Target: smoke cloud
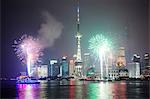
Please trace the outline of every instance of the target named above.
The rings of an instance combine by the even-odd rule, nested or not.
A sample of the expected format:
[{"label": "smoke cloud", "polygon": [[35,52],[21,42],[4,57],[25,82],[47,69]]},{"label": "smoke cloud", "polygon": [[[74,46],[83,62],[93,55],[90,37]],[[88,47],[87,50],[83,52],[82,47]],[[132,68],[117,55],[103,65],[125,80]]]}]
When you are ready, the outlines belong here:
[{"label": "smoke cloud", "polygon": [[62,32],[63,27],[64,27],[62,23],[58,21],[47,11],[46,11],[42,13],[43,22],[40,26],[40,27],[39,31],[38,29],[39,37],[45,47],[50,47],[54,45],[56,39],[59,38]]}]

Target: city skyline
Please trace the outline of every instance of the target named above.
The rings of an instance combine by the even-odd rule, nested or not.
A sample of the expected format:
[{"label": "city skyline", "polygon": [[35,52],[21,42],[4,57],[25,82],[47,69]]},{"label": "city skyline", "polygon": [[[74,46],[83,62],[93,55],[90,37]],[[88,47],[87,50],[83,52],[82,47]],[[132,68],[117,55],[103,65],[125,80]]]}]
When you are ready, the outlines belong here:
[{"label": "city skyline", "polygon": [[[40,31],[40,26],[43,22],[41,14],[43,11],[47,11],[49,13],[59,22],[63,24],[63,29],[59,36],[55,39],[53,44],[45,49],[43,59],[44,63],[48,63],[48,60],[54,58],[59,58],[64,55],[71,57],[76,53],[76,41],[75,37],[76,33],[76,5],[74,1],[69,0],[65,0],[61,1],[55,0],[47,1],[40,3],[40,0],[36,1],[32,0],[33,1],[19,1],[21,0],[9,1],[7,0],[2,2],[2,42],[2,66],[2,76],[9,76],[14,74],[25,69],[25,65],[24,67],[19,60],[15,55],[13,51],[12,45],[14,40],[19,38],[25,33],[36,37],[38,34],[39,29]],[[80,1],[80,7],[81,11],[80,15],[81,19],[81,26],[80,30],[83,35],[81,43],[81,46],[83,46],[82,53],[82,57],[84,52],[88,52],[88,42],[89,38],[97,33],[105,32],[106,33],[111,32],[111,35],[117,35],[117,37],[123,38],[123,42],[128,44],[126,45],[121,43],[120,46],[125,45],[125,50],[127,51],[127,55],[128,61],[135,52],[140,55],[144,55],[145,52],[150,52],[150,45],[148,49],[149,36],[148,31],[149,27],[148,26],[148,9],[149,5],[148,4],[148,0],[139,1],[141,0],[134,1],[128,0],[124,1],[112,0],[113,1],[105,0],[107,1],[101,0],[96,0],[92,1],[88,0],[85,2],[84,0]],[[8,70],[13,67],[18,69]]]}]

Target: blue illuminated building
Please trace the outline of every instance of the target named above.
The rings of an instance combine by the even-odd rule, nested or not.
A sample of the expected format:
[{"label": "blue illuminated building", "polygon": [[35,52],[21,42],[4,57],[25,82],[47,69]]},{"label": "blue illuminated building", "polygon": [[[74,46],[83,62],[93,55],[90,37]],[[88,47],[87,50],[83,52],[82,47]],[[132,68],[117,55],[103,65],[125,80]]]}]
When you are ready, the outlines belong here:
[{"label": "blue illuminated building", "polygon": [[68,77],[69,75],[69,64],[67,60],[67,57],[63,57],[61,63],[62,73],[62,77]]},{"label": "blue illuminated building", "polygon": [[60,66],[59,68],[59,64],[58,60],[54,59],[52,59],[51,61],[50,59],[49,71],[48,69],[49,73],[48,71],[50,77],[55,77],[59,75],[60,69],[59,71]]}]

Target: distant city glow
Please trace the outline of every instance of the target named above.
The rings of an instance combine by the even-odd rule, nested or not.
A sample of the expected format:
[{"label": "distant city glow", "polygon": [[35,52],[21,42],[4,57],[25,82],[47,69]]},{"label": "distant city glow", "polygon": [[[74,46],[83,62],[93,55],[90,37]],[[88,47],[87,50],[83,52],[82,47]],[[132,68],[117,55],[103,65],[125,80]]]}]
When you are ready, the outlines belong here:
[{"label": "distant city glow", "polygon": [[[111,55],[113,46],[111,45],[113,45],[111,40],[107,38],[101,34],[99,35],[98,33],[97,35],[92,37],[89,41],[90,45],[89,43],[89,48],[92,52],[93,55],[97,57],[95,58],[98,59],[100,63],[100,69],[101,75],[101,79],[105,76],[103,74],[104,70],[103,72],[104,68],[103,69],[104,65],[106,69],[107,68],[106,64],[107,64],[109,56]],[[104,71],[107,72],[107,71],[108,70]]]},{"label": "distant city glow", "polygon": [[41,62],[41,61],[40,57],[44,54],[42,53],[43,49],[42,45],[39,40],[40,39],[35,38],[31,36],[24,35],[18,40],[19,41],[15,40],[13,45],[15,53],[17,56],[22,62],[23,63],[27,65],[27,72],[29,76],[30,76],[32,72],[31,70],[31,66],[37,65],[37,64]]}]

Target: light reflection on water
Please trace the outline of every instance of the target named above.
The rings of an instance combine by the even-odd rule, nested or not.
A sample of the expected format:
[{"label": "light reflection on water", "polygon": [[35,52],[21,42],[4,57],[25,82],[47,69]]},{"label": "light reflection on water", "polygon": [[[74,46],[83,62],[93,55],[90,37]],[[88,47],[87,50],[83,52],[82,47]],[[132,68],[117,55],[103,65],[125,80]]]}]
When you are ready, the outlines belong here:
[{"label": "light reflection on water", "polygon": [[[42,82],[39,84],[17,84],[17,88],[18,96],[16,96],[20,99],[39,99],[43,98],[50,99],[54,99],[58,98],[65,99],[103,99],[126,99],[131,98],[129,99],[137,98],[146,99],[146,97],[145,97],[141,95],[143,91],[143,87],[140,86],[144,84],[138,82],[133,84],[134,83],[126,83],[125,81],[117,82],[95,82],[77,81],[60,81],[62,82],[56,81],[53,81],[49,82]],[[130,86],[129,87],[129,88],[126,87]],[[148,99],[148,95],[147,98],[147,99]],[[130,89],[131,87],[131,91]]]},{"label": "light reflection on water", "polygon": [[126,84],[124,83],[117,83],[103,82],[98,83],[100,84],[95,83],[97,84],[89,84],[88,87],[89,94],[88,95],[89,99],[126,99]]},{"label": "light reflection on water", "polygon": [[35,97],[39,97],[39,95],[40,89],[38,87],[40,86],[36,84],[17,84],[18,93],[18,97],[21,99],[35,99]]}]

